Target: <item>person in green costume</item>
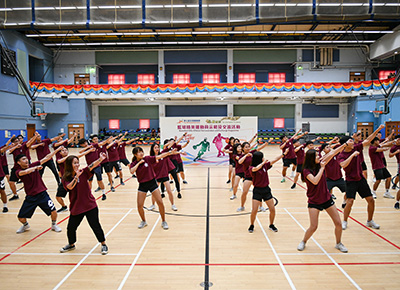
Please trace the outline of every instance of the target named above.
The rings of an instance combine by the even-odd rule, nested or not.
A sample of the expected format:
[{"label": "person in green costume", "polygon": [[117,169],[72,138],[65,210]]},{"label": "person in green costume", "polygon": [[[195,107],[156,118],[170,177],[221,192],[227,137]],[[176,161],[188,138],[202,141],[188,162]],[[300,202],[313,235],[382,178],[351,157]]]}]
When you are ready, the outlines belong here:
[{"label": "person in green costume", "polygon": [[193,149],[197,150],[197,147],[201,146],[200,150],[199,150],[197,155],[195,159],[193,160],[194,162],[201,158],[201,157],[207,150],[210,151],[210,143],[208,142],[206,136],[203,141],[202,141],[198,144],[193,146]]}]

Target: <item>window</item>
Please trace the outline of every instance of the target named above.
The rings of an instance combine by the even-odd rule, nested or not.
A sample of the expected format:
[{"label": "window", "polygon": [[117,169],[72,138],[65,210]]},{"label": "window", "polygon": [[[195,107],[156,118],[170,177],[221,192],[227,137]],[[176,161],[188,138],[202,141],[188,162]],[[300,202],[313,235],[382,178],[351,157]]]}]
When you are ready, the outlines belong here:
[{"label": "window", "polygon": [[186,84],[190,83],[190,74],[173,74],[173,84]]},{"label": "window", "polygon": [[204,73],[203,76],[203,83],[220,83],[220,74],[218,73]]},{"label": "window", "polygon": [[119,130],[120,128],[120,120],[118,119],[109,119],[109,129]]},{"label": "window", "polygon": [[282,83],[286,82],[286,73],[269,73],[268,76],[268,82],[271,83]]},{"label": "window", "polygon": [[238,83],[255,83],[256,79],[256,74],[254,73],[239,73],[238,76]]},{"label": "window", "polygon": [[108,84],[125,84],[125,74],[109,74],[108,77]]},{"label": "window", "polygon": [[150,119],[139,119],[139,129],[146,129],[150,128]]},{"label": "window", "polygon": [[155,75],[153,74],[138,74],[138,78],[137,83],[140,84],[155,84]]},{"label": "window", "polygon": [[[392,70],[386,70],[384,71],[379,71],[379,79],[381,80],[389,78],[389,75],[393,74],[394,76],[396,73],[396,71]],[[391,77],[393,77],[392,75]]]}]

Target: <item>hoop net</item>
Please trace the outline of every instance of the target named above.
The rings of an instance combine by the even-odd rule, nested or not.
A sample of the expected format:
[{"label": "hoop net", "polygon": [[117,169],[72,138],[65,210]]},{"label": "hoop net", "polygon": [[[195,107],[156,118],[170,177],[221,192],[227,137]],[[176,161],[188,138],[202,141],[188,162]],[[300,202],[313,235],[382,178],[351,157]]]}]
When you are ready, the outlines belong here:
[{"label": "hoop net", "polygon": [[380,114],[382,114],[382,111],[372,111],[372,113],[373,113],[375,118],[379,118]]},{"label": "hoop net", "polygon": [[46,118],[47,114],[48,113],[39,113],[38,115],[43,122]]}]

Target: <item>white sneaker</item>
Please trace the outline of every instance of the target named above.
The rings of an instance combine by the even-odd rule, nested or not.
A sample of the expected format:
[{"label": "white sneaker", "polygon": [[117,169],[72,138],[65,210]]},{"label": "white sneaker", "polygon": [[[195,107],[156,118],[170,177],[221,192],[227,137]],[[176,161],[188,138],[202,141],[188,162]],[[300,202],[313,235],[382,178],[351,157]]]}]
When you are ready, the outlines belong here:
[{"label": "white sneaker", "polygon": [[367,221],[366,226],[370,227],[374,229],[379,229],[380,227],[380,225],[376,224],[372,219],[371,221]]},{"label": "white sneaker", "polygon": [[245,210],[245,207],[239,207],[237,210],[237,212],[240,212]]},{"label": "white sneaker", "polygon": [[230,198],[230,200],[233,200],[237,198],[237,196],[236,195],[232,195]]},{"label": "white sneaker", "polygon": [[395,197],[390,194],[390,192],[385,192],[383,196],[385,198],[394,199]]},{"label": "white sneaker", "polygon": [[168,230],[169,228],[169,227],[166,221],[164,221],[164,223],[163,221],[161,225],[164,230]]},{"label": "white sneaker", "polygon": [[230,188],[229,191],[232,192],[233,190],[233,188]]},{"label": "white sneaker", "polygon": [[260,206],[259,209],[260,210],[263,212],[266,212],[266,208],[265,208],[262,206]]},{"label": "white sneaker", "polygon": [[371,191],[373,198],[376,199],[377,197],[376,193],[373,191]]},{"label": "white sneaker", "polygon": [[336,244],[335,248],[339,250],[344,253],[347,253],[348,251],[346,247],[340,242],[341,243]]},{"label": "white sneaker", "polygon": [[141,229],[147,226],[147,222],[145,221],[141,221],[141,222],[138,227],[140,229]]},{"label": "white sneaker", "polygon": [[299,251],[303,251],[305,248],[306,243],[303,241],[301,241],[298,246],[297,249]]},{"label": "white sneaker", "polygon": [[30,225],[28,223],[27,225],[23,225],[15,232],[18,234],[22,233],[30,229]]},{"label": "white sneaker", "polygon": [[178,210],[176,206],[174,205],[171,206],[171,207],[173,211],[177,211]]},{"label": "white sneaker", "polygon": [[148,211],[149,210],[151,211],[155,209],[155,205],[150,205],[152,206],[148,207]]},{"label": "white sneaker", "polygon": [[374,183],[376,182],[376,178],[374,176],[372,180]]},{"label": "white sneaker", "polygon": [[56,232],[60,232],[63,230],[56,224],[55,224],[51,226],[51,230]]},{"label": "white sneaker", "polygon": [[347,228],[348,221],[347,223],[347,221],[343,221],[342,224],[342,230],[346,230]]}]

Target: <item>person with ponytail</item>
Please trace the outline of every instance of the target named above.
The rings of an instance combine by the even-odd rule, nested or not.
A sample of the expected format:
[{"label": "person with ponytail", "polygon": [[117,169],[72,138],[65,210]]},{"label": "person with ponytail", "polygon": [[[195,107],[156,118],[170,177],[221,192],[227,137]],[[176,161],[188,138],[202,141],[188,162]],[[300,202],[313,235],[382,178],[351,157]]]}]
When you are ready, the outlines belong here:
[{"label": "person with ponytail", "polygon": [[[167,158],[172,162],[168,163],[169,168],[168,169],[168,173],[171,175],[175,183],[175,188],[178,193],[177,198],[181,199],[182,197],[180,187],[180,182],[177,173],[177,167],[175,166],[173,156],[168,156]],[[175,139],[168,139],[164,140],[164,147],[162,152],[161,153],[169,152],[175,141]],[[161,183],[161,191],[164,192],[165,188],[164,183]],[[170,183],[174,182],[171,180],[170,179]],[[171,163],[172,163],[172,167],[171,164]]]},{"label": "person with ponytail", "polygon": [[305,248],[306,244],[318,227],[318,220],[320,211],[325,210],[331,218],[335,226],[335,230],[336,244],[335,248],[344,253],[348,252],[347,248],[341,242],[342,231],[341,220],[334,202],[327,186],[325,167],[330,160],[344,149],[344,145],[343,145],[325,155],[321,159],[315,149],[311,149],[306,152],[303,167],[302,176],[301,174],[302,180],[307,184],[308,209],[310,222],[310,226],[306,231],[303,239],[298,246],[296,250],[303,251]]},{"label": "person with ponytail", "polygon": [[59,250],[62,253],[76,249],[75,248],[76,239],[76,230],[85,216],[98,241],[101,245],[101,254],[106,255],[108,252],[108,248],[105,242],[105,236],[99,220],[99,212],[96,201],[91,191],[89,181],[94,174],[93,170],[99,166],[106,157],[105,153],[100,153],[100,158],[96,160],[88,166],[83,169],[79,169],[80,166],[78,157],[73,155],[68,156],[64,164],[64,174],[62,178],[62,182],[65,188],[69,192],[70,206],[70,213],[71,213],[67,227],[68,244]]},{"label": "person with ponytail", "polygon": [[230,198],[231,200],[236,199],[237,195],[238,186],[241,179],[244,179],[244,173],[243,164],[240,164],[239,161],[243,156],[242,150],[242,146],[239,142],[239,144],[234,144],[233,149],[233,158],[235,162],[235,175],[232,183],[233,187],[233,194]]},{"label": "person with ponytail", "polygon": [[160,191],[157,184],[156,179],[156,175],[153,168],[156,162],[161,159],[173,154],[177,151],[176,149],[156,156],[144,156],[144,150],[140,147],[136,147],[132,150],[133,156],[132,163],[130,164],[130,168],[131,174],[136,174],[139,185],[137,199],[137,206],[139,214],[142,220],[138,227],[140,230],[148,225],[147,224],[143,207],[147,192],[151,193],[157,203],[162,221],[161,227],[165,230],[169,229],[167,222],[165,220],[165,210]]}]

